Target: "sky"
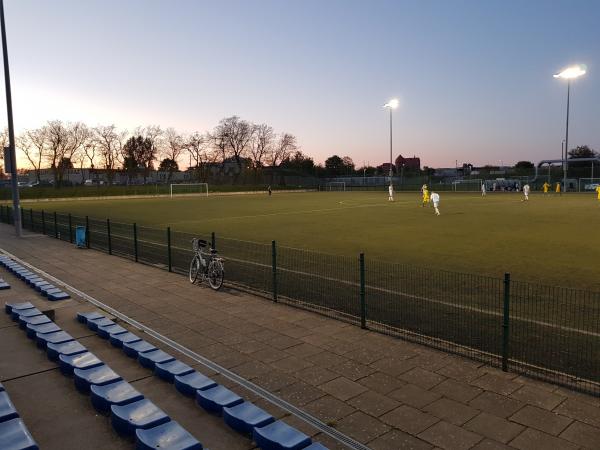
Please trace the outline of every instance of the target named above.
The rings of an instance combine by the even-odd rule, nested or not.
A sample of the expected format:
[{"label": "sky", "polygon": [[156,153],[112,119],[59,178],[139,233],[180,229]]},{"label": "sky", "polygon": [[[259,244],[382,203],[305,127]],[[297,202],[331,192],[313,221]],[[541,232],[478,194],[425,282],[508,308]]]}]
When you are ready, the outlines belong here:
[{"label": "sky", "polygon": [[[295,134],[303,151],[321,163],[330,155],[350,156],[359,167],[367,162],[374,166],[389,160],[389,115],[382,105],[393,96],[401,100],[394,113],[394,155],[419,156],[424,166],[454,167],[456,161],[479,165],[559,158],[565,125],[567,84],[551,76],[572,63],[586,63],[589,73],[573,82],[571,100],[570,147],[586,144],[600,151],[600,0],[493,1],[267,0],[215,1],[187,0],[4,0],[16,131],[39,127],[49,120],[82,121],[91,126],[113,123],[126,129],[153,124],[189,132],[210,130],[224,117],[236,115],[253,122],[271,124],[277,131]],[[6,123],[5,107],[0,108],[0,123]]]}]

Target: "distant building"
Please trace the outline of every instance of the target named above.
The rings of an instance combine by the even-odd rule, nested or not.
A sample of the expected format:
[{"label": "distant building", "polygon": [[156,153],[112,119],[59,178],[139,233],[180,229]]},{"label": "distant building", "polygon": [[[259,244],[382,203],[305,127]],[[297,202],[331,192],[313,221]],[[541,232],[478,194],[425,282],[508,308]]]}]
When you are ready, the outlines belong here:
[{"label": "distant building", "polygon": [[420,162],[420,158],[415,156],[411,158],[405,158],[400,154],[395,161],[396,171],[397,169],[398,173],[403,165],[405,169],[419,170],[421,169]]}]

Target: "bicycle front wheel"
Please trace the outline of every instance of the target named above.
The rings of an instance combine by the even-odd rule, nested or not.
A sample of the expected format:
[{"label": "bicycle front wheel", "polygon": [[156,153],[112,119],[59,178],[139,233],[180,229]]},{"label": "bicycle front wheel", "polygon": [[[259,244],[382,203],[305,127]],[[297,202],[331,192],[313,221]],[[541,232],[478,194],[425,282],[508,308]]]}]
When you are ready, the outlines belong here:
[{"label": "bicycle front wheel", "polygon": [[224,279],[224,268],[222,262],[217,260],[210,261],[208,268],[208,278],[209,284],[213,290],[218,290],[222,287]]},{"label": "bicycle front wheel", "polygon": [[199,257],[196,254],[192,260],[190,264],[189,271],[189,279],[190,283],[194,284],[197,280],[199,274],[201,270],[201,266]]}]

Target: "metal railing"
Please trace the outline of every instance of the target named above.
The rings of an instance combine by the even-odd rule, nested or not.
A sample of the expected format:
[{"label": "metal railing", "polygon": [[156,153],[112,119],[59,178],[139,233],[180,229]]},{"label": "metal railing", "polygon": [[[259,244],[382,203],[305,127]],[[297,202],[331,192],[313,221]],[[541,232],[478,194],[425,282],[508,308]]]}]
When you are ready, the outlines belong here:
[{"label": "metal railing", "polygon": [[[458,354],[501,368],[600,396],[600,293],[514,281],[507,272],[504,279],[423,268],[369,259],[363,254],[352,257],[332,255],[281,246],[276,243],[257,243],[222,237],[213,233],[192,234],[101,219],[28,209],[21,211],[23,228],[73,243],[76,226],[86,226],[87,247],[185,275],[193,254],[190,243],[193,237],[209,238],[225,259],[226,284],[284,303],[309,310],[372,330]],[[12,223],[11,207],[0,206],[0,222]]]}]

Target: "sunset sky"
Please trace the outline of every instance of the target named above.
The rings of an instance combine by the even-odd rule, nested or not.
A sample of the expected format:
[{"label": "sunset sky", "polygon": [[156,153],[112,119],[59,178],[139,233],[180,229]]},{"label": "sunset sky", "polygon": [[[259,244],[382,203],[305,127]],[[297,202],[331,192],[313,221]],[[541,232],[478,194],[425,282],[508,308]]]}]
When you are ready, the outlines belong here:
[{"label": "sunset sky", "polygon": [[[39,126],[48,120],[82,121],[90,125],[113,123],[130,130],[138,125],[157,124],[185,131],[208,131],[223,117],[234,115],[295,134],[303,151],[321,162],[331,154],[350,155],[359,167],[365,160],[376,166],[388,159],[388,115],[382,106],[391,96],[401,99],[394,116],[394,154],[419,155],[424,166],[454,166],[455,160],[480,164],[558,158],[564,134],[566,83],[551,76],[572,63],[586,63],[589,72],[573,84],[570,141],[573,146],[586,144],[600,151],[600,1],[473,1],[246,0],[242,1],[156,0],[4,0],[13,91],[15,127],[18,131]],[[6,124],[5,109],[2,105],[0,120]]]}]

